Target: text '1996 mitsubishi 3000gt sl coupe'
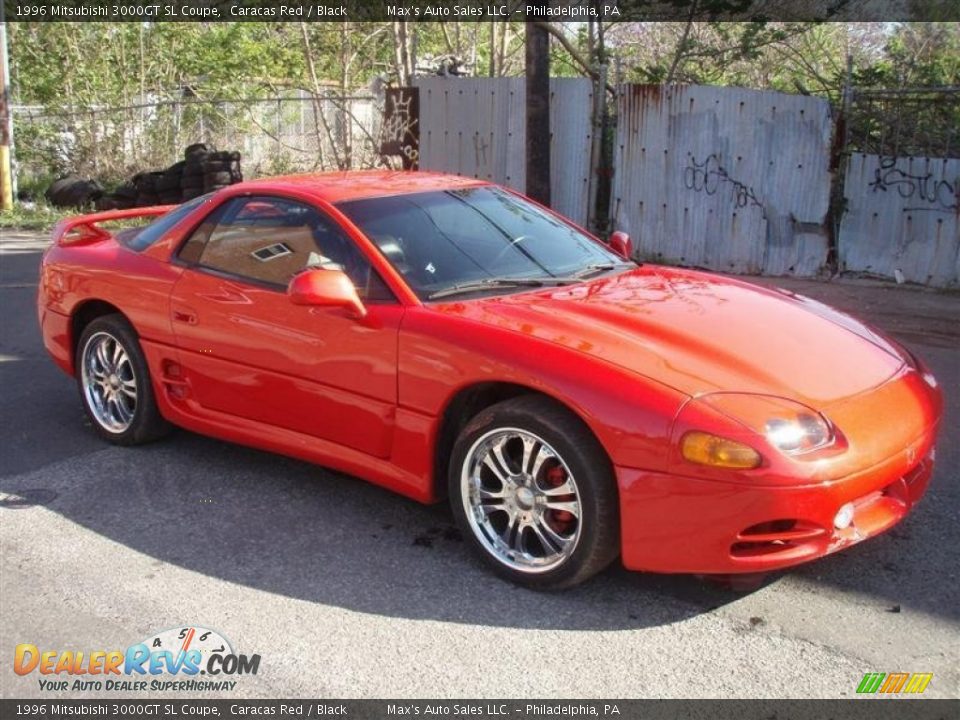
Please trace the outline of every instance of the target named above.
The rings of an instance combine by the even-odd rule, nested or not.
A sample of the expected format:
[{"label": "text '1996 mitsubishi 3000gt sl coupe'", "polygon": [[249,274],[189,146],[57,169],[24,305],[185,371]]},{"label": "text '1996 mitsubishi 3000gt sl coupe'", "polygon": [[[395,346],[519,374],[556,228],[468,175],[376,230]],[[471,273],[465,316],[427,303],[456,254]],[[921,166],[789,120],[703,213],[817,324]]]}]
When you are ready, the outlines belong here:
[{"label": "text '1996 mitsubishi 3000gt sl coupe'", "polygon": [[[122,446],[157,440],[171,425],[329,466],[426,503],[448,498],[462,532],[492,567],[511,580],[538,588],[572,586],[620,558],[630,570],[708,574],[761,573],[818,558],[885,531],[902,519],[925,492],[931,473],[942,402],[935,378],[911,352],[850,317],[803,297],[707,273],[635,263],[623,234],[607,245],[567,220],[512,191],[478,180],[435,174],[382,171],[292,176],[241,183],[178,206],[109,212],[62,220],[43,259],[38,304],[44,344],[58,365],[76,378],[86,411],[100,436]],[[159,216],[146,226],[110,232],[102,224],[138,215]]]}]

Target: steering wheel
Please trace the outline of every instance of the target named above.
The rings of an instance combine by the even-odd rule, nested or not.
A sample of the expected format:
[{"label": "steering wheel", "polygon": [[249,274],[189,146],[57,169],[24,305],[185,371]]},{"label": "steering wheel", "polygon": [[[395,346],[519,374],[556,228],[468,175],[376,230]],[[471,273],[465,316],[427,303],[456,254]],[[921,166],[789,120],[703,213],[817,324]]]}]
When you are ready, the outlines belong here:
[{"label": "steering wheel", "polygon": [[533,239],[533,236],[529,235],[520,235],[513,239],[503,248],[500,251],[493,259],[491,263],[492,265],[496,265],[504,256],[507,252],[513,249],[521,243],[529,239]]}]

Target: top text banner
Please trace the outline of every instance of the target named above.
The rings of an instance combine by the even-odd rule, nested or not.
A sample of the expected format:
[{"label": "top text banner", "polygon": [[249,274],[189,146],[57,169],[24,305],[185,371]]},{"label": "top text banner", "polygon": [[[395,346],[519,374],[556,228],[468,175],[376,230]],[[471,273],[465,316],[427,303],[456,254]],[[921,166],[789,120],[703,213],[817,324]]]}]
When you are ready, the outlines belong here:
[{"label": "top text banner", "polygon": [[512,20],[517,21],[666,21],[670,20],[867,21],[901,21],[960,20],[960,1],[956,0],[691,0],[543,0],[539,2],[520,2],[514,0],[310,0],[3,0],[6,21],[117,21],[140,22],[185,21],[209,22],[224,21],[360,21],[369,20],[456,21]]}]

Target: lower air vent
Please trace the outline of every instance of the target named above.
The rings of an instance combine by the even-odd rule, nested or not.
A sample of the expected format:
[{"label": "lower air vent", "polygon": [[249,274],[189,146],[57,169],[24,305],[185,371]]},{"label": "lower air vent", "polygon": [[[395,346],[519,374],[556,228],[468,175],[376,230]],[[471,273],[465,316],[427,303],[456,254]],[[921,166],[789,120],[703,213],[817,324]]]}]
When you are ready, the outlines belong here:
[{"label": "lower air vent", "polygon": [[731,547],[731,554],[735,557],[751,557],[793,551],[808,543],[819,539],[826,534],[827,530],[811,523],[795,519],[777,519],[753,525],[740,532],[735,543]]}]

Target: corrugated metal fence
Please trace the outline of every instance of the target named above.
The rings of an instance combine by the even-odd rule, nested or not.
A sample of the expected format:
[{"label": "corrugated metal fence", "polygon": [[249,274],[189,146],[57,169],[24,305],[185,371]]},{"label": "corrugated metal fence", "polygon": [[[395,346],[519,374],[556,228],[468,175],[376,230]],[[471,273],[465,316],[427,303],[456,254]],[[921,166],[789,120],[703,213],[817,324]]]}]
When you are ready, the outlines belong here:
[{"label": "corrugated metal fence", "polygon": [[733,272],[813,276],[826,264],[830,176],[829,166],[832,129],[829,103],[817,98],[726,87],[628,85],[620,87],[611,208],[615,228],[631,233],[640,256]]},{"label": "corrugated metal fence", "polygon": [[[415,85],[419,90],[419,169],[448,172],[493,181],[523,192],[525,185],[525,80],[521,78],[464,78],[426,77],[416,79]],[[579,224],[586,225],[589,217],[589,190],[592,138],[592,82],[584,78],[552,78],[550,86],[552,207]]]},{"label": "corrugated metal fence", "polygon": [[[730,87],[625,85],[618,88],[611,205],[612,227],[632,234],[639,257],[738,273],[813,276],[827,270],[830,230],[839,224],[836,241],[840,268],[943,287],[960,284],[960,236],[958,203],[960,160],[893,158],[854,154],[845,168],[844,201],[831,210],[835,121],[828,102],[820,98]],[[418,79],[419,120],[409,119],[413,142],[419,142],[419,167],[491,180],[523,191],[525,182],[525,99],[523,78],[474,79],[435,77]],[[585,227],[595,212],[590,206],[593,89],[589,79],[551,79],[551,170],[553,207]]]},{"label": "corrugated metal fence", "polygon": [[851,156],[845,172],[844,193],[847,203],[841,224],[838,246],[841,269],[874,274],[885,277],[896,277],[899,271],[903,280],[941,287],[957,286],[960,272],[960,159],[940,159],[916,157],[888,157],[858,153]]}]

